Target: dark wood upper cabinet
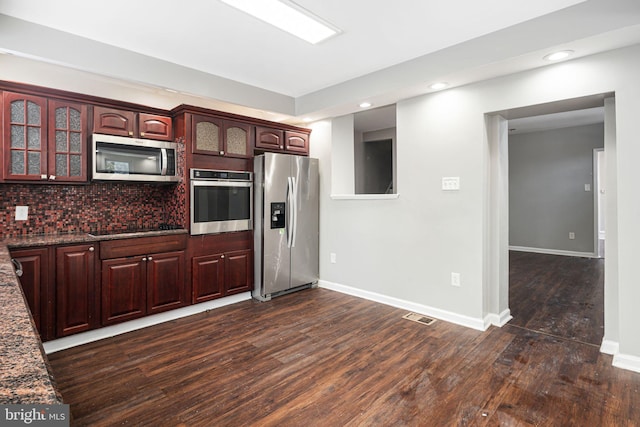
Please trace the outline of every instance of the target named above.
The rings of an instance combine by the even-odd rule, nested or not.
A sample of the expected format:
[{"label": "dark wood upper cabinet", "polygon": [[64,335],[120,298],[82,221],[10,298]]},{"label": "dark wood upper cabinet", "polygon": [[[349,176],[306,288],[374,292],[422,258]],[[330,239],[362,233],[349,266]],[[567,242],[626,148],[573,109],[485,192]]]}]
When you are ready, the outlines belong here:
[{"label": "dark wood upper cabinet", "polygon": [[94,107],[93,124],[93,133],[99,133],[120,136],[126,136],[135,137],[135,126],[136,114],[131,111],[127,111],[96,106]]},{"label": "dark wood upper cabinet", "polygon": [[307,155],[308,155],[309,151],[309,134],[307,133],[291,131],[287,130],[285,133],[285,151]]},{"label": "dark wood upper cabinet", "polygon": [[252,156],[251,145],[251,125],[244,123],[226,120],[219,118],[194,114],[191,119],[192,127],[191,153],[198,154],[245,158]]},{"label": "dark wood upper cabinet", "polygon": [[138,118],[139,122],[139,134],[141,138],[170,141],[173,139],[172,120],[170,117],[144,113],[140,113]]},{"label": "dark wood upper cabinet", "polygon": [[7,92],[3,93],[4,116],[3,130],[4,134],[3,152],[5,157],[4,180],[41,181],[86,182],[88,166],[87,143],[87,105],[61,100]]},{"label": "dark wood upper cabinet", "polygon": [[93,133],[97,133],[121,136],[135,137],[158,140],[171,141],[173,137],[172,125],[172,121],[171,117],[154,114],[142,113],[138,113],[131,111],[95,106],[93,117]]},{"label": "dark wood upper cabinet", "polygon": [[256,126],[256,130],[255,147],[261,149],[271,150],[278,151],[284,150],[284,131],[276,129]]}]

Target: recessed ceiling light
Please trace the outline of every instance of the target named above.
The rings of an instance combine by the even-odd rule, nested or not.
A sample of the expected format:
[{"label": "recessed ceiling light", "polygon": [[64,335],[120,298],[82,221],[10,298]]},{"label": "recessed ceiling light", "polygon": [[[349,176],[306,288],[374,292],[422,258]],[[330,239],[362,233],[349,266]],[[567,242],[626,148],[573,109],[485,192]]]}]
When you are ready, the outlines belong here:
[{"label": "recessed ceiling light", "polygon": [[362,102],[362,103],[358,105],[362,108],[368,108],[372,106],[373,105],[369,102]]},{"label": "recessed ceiling light", "polygon": [[556,61],[567,58],[567,57],[571,56],[574,52],[571,50],[566,50],[562,51],[556,52],[546,55],[543,59],[550,61]]},{"label": "recessed ceiling light", "polygon": [[340,33],[339,29],[324,21],[298,5],[288,0],[220,0],[227,4],[253,16],[280,29],[296,36],[312,44],[316,44],[331,37]]},{"label": "recessed ceiling light", "polygon": [[307,122],[311,122],[313,119],[309,117],[306,117],[302,119],[304,120],[302,121]]},{"label": "recessed ceiling light", "polygon": [[445,88],[449,86],[449,84],[445,82],[440,82],[432,84],[429,87],[432,89],[436,90],[440,90]]}]

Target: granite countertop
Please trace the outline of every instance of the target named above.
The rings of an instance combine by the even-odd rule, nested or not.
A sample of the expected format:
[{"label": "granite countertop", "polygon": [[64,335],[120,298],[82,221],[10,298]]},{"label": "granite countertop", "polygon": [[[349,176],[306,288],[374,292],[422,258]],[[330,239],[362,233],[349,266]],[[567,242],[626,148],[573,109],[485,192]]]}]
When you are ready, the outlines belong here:
[{"label": "granite countertop", "polygon": [[15,248],[24,248],[51,245],[70,244],[129,238],[156,236],[188,233],[183,229],[133,232],[105,235],[94,235],[83,233],[73,234],[43,235],[5,239],[0,241],[0,305],[1,309],[0,324],[0,404],[63,404],[62,397],[57,388],[37,330],[31,316],[27,303],[12,265],[9,250]]}]

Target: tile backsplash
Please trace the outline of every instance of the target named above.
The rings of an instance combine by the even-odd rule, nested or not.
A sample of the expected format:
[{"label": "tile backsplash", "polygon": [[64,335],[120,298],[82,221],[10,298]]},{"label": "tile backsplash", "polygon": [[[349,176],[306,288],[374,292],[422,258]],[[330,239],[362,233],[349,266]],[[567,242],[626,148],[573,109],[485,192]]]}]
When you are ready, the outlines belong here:
[{"label": "tile backsplash", "polygon": [[[156,228],[163,224],[187,227],[185,213],[186,193],[184,183],[169,185],[118,183],[92,183],[88,185],[40,184],[0,184],[0,238],[15,237],[37,234],[55,234],[89,232],[103,233]],[[24,221],[15,221],[16,206],[28,206],[28,219]]]}]

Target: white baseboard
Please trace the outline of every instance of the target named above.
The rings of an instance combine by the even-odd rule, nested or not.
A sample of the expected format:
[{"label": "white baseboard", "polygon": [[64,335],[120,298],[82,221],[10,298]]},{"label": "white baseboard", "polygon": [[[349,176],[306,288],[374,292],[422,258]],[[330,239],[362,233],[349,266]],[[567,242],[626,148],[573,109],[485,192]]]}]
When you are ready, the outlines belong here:
[{"label": "white baseboard", "polygon": [[601,344],[600,351],[605,354],[611,355],[615,355],[618,354],[619,350],[619,343],[614,341],[603,339],[602,343]]},{"label": "white baseboard", "polygon": [[177,309],[109,326],[42,343],[46,354],[50,354],[59,351],[129,332],[173,320],[192,315],[239,302],[251,299],[250,291],[243,293],[222,298]]},{"label": "white baseboard", "polygon": [[618,353],[614,355],[612,365],[615,367],[628,370],[635,372],[640,373],[640,357],[628,355]]},{"label": "white baseboard", "polygon": [[556,255],[591,258],[597,258],[597,254],[589,252],[582,252],[562,250],[553,249],[539,248],[516,246],[509,246],[509,250],[513,251],[526,252],[545,254]]},{"label": "white baseboard", "polygon": [[470,328],[482,331],[487,330],[484,319],[470,317],[428,306],[411,302],[388,296],[347,286],[342,285],[323,280],[319,280],[318,284],[320,287],[365,299],[414,312]]},{"label": "white baseboard", "polygon": [[505,309],[502,313],[498,314],[490,314],[485,317],[484,321],[485,325],[485,329],[492,325],[499,327],[501,327],[505,325],[513,318],[510,313],[510,309]]}]

